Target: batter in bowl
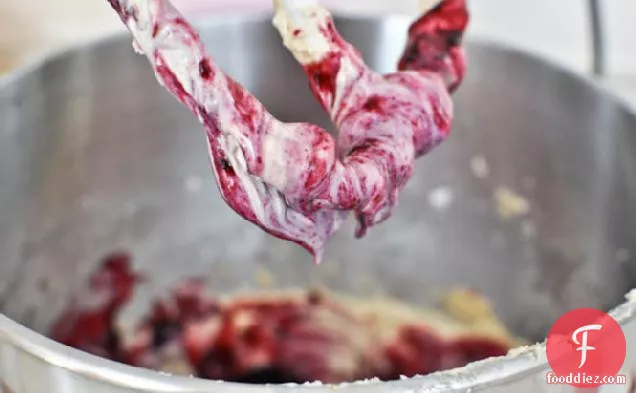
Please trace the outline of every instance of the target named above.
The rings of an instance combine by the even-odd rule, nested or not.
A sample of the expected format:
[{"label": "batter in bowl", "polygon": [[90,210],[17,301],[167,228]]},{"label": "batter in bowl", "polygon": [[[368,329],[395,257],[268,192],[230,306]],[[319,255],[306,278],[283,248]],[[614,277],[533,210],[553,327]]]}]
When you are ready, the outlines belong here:
[{"label": "batter in bowl", "polygon": [[473,361],[506,354],[509,349],[522,343],[498,321],[486,299],[477,293],[466,289],[450,291],[439,309],[414,307],[388,298],[364,299],[345,296],[320,290],[275,291],[255,292],[222,297],[209,296],[202,280],[188,280],[177,286],[170,294],[155,300],[146,316],[142,317],[134,330],[127,333],[120,328],[119,319],[122,311],[131,299],[142,276],[131,269],[130,258],[126,253],[117,253],[107,257],[90,279],[86,291],[74,298],[52,327],[50,336],[61,343],[123,363],[172,373],[226,381],[252,383],[320,382],[335,383],[374,378],[389,380],[463,366]]}]

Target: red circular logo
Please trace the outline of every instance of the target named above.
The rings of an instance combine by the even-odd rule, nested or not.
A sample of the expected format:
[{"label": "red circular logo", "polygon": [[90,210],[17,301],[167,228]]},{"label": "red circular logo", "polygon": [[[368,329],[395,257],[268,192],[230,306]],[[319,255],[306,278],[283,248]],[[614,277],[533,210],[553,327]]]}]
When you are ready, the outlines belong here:
[{"label": "red circular logo", "polygon": [[581,388],[596,387],[603,385],[618,374],[626,358],[626,342],[624,332],[618,323],[607,314],[599,310],[588,308],[582,308],[570,311],[558,319],[549,332],[546,343],[547,359],[557,382]]}]

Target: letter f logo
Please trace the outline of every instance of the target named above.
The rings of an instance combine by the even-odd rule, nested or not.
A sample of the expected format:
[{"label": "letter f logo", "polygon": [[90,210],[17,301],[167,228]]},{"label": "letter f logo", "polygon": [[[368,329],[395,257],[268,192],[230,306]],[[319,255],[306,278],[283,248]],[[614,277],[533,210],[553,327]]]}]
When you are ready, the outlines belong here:
[{"label": "letter f logo", "polygon": [[[587,346],[588,340],[588,331],[595,330],[597,331],[602,329],[602,325],[597,324],[593,325],[586,325],[581,327],[574,331],[572,335],[572,339],[575,344],[580,345],[576,350],[581,352],[581,362],[578,368],[581,368],[586,363],[587,357],[587,351],[595,350],[596,348],[592,346]],[[577,337],[581,333],[582,338],[580,342]]]}]

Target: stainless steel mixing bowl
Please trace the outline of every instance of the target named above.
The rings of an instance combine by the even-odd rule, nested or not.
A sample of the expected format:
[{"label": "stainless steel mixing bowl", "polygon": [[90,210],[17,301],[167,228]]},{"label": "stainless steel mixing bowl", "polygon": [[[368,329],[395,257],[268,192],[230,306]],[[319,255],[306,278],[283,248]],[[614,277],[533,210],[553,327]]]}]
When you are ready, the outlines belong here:
[{"label": "stainless steel mixing bowl", "polygon": [[[304,250],[271,237],[241,219],[220,200],[210,169],[203,132],[196,120],[157,84],[145,59],[133,53],[127,34],[75,49],[8,76],[0,82],[0,311],[0,380],[14,393],[131,392],[236,392],[331,391],[332,386],[273,387],[227,384],[170,376],[120,365],[57,344],[41,336],[64,303],[106,252],[126,248],[153,281],[142,288],[130,313],[130,321],[156,295],[186,276],[204,276],[214,291],[225,292],[260,287],[259,277],[267,270],[278,288],[322,284],[332,289],[363,296],[388,295],[419,304],[429,302],[438,292],[454,285],[470,285],[482,291],[493,301],[497,312],[512,330],[531,339],[541,339],[557,316],[573,307],[586,306],[609,309],[620,304],[629,288],[636,286],[635,242],[636,212],[636,119],[633,113],[589,82],[536,58],[513,50],[475,42],[469,44],[470,74],[456,98],[456,120],[452,138],[430,156],[422,158],[394,216],[361,240],[353,240],[351,225],[341,231],[329,245],[323,266],[314,266]],[[266,104],[280,119],[310,121],[329,127],[328,120],[310,94],[300,69],[283,47],[267,16],[222,17],[202,23],[201,34],[218,62]],[[541,346],[506,358],[474,365],[463,371],[387,383],[377,382],[338,386],[338,390],[368,392],[451,391],[486,388],[490,391],[537,391],[562,388],[543,383],[547,367]],[[380,71],[393,71],[404,42],[408,19],[337,18],[339,30],[361,50],[371,66]],[[501,218],[492,195],[499,186],[512,190],[529,200],[530,211],[521,217]],[[636,327],[629,325],[635,308],[628,302],[613,312],[625,327],[630,349],[627,365],[636,370]],[[470,167],[483,157],[490,167],[487,178]]]}]

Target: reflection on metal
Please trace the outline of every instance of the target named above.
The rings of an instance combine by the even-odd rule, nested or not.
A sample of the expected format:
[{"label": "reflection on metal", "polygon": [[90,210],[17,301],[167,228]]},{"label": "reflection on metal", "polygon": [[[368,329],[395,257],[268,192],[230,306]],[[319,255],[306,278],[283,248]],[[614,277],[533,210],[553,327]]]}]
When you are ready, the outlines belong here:
[{"label": "reflection on metal", "polygon": [[603,19],[600,0],[588,0],[589,11],[590,27],[592,50],[592,73],[597,76],[602,76],[605,74],[606,60],[605,36]]}]

